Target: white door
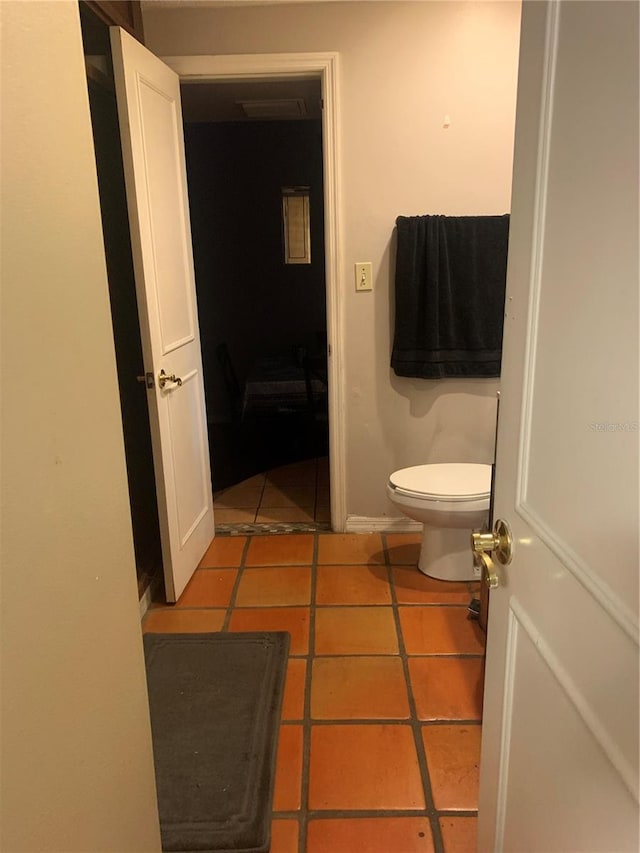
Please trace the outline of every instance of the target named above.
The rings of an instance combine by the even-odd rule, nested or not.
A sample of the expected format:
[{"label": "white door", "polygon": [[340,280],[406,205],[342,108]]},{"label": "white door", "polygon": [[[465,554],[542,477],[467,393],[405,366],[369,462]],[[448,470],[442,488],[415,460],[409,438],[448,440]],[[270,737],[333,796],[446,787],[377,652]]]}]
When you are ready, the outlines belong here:
[{"label": "white door", "polygon": [[512,564],[498,568],[501,583],[490,595],[479,819],[479,850],[531,852],[638,851],[638,697],[638,4],[602,2],[524,3],[500,417],[496,471],[495,516],[510,523],[515,543]]},{"label": "white door", "polygon": [[113,26],[111,36],[137,294],[147,385],[167,600],[177,600],[214,535],[211,480],[185,166],[179,83],[178,76],[122,29]]}]

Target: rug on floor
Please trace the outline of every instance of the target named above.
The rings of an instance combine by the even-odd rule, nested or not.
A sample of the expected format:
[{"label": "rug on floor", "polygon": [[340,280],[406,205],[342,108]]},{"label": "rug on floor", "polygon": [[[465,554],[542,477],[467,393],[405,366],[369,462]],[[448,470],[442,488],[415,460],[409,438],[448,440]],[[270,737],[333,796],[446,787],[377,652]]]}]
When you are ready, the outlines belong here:
[{"label": "rug on floor", "polygon": [[246,853],[265,853],[269,850],[272,796],[278,733],[289,645],[289,633],[145,634],[144,641],[162,847],[166,851],[242,851]]},{"label": "rug on floor", "polygon": [[310,521],[310,522],[230,523],[223,524],[216,523],[215,530],[217,536],[235,536],[284,534],[330,532],[331,528],[330,523]]}]

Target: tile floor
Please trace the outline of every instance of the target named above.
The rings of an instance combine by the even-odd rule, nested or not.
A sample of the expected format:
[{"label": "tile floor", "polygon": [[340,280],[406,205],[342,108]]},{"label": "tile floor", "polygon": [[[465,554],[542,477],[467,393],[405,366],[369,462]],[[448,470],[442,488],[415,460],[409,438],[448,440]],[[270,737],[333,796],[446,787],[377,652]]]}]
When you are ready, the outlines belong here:
[{"label": "tile floor", "polygon": [[213,497],[216,525],[235,525],[259,523],[286,523],[315,522],[326,523],[330,522],[329,479],[328,457],[324,457],[286,465],[254,476],[242,482],[216,492]]},{"label": "tile floor", "polygon": [[477,588],[475,584],[438,582],[421,575],[415,567],[420,537],[413,534],[311,534],[217,537],[176,606],[153,606],[143,622],[144,631],[202,631],[287,630],[292,635],[278,751],[273,810],[271,853],[471,853],[475,848],[483,673],[484,636],[465,608]]}]

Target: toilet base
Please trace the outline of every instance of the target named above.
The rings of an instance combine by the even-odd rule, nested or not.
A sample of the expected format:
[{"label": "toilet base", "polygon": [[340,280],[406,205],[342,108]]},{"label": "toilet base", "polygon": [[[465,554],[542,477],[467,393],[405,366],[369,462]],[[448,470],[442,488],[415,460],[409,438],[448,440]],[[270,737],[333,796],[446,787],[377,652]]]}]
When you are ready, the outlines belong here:
[{"label": "toilet base", "polygon": [[451,581],[471,581],[480,579],[479,569],[476,569],[470,545],[471,529],[436,528],[424,524],[422,543],[418,563],[419,570],[432,578]]}]

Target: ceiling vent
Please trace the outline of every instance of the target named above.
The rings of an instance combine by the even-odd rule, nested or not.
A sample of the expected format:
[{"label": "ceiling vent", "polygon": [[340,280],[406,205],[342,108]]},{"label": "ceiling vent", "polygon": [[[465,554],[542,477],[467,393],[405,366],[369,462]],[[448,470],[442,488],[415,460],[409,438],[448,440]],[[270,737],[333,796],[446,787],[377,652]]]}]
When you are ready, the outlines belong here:
[{"label": "ceiling vent", "polygon": [[301,98],[287,98],[282,99],[242,100],[236,102],[242,109],[248,118],[257,119],[289,119],[300,118],[307,115],[305,100]]}]

